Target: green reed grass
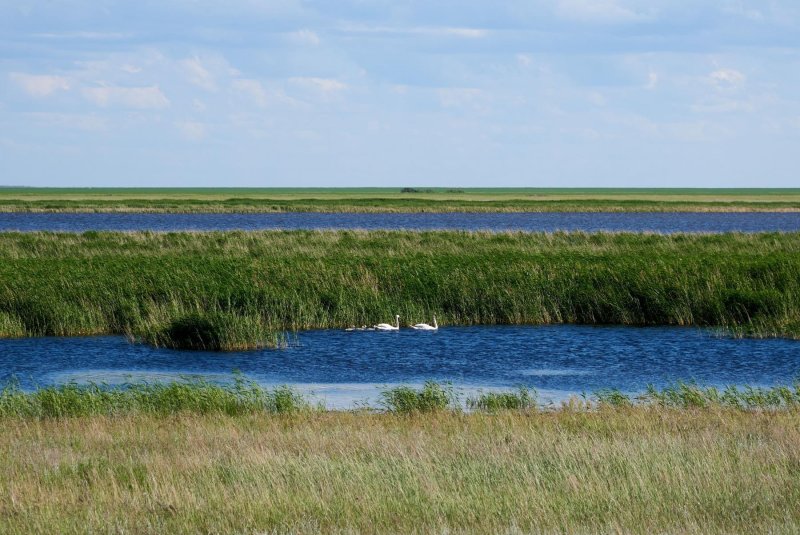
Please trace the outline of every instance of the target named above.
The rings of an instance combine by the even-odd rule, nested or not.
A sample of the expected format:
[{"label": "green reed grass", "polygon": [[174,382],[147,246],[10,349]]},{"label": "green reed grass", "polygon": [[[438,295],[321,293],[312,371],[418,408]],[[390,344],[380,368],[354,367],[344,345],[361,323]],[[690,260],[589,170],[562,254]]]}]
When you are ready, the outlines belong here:
[{"label": "green reed grass", "polygon": [[296,231],[288,232],[130,233],[89,232],[82,234],[36,233],[0,233],[0,336],[84,335],[108,333],[127,334],[133,339],[164,346],[231,350],[284,344],[283,333],[309,328],[339,328],[389,321],[398,313],[403,324],[427,321],[436,313],[442,325],[575,323],[582,324],[657,325],[717,327],[729,334],[744,336],[800,336],[800,234],[791,233],[660,236],[644,234],[412,232]]},{"label": "green reed grass", "polygon": [[400,386],[384,390],[381,394],[380,404],[386,411],[401,414],[406,414],[432,412],[458,407],[458,398],[452,385],[448,383],[442,384],[432,381],[426,381],[421,389],[417,389],[407,386]]},{"label": "green reed grass", "polygon": [[[115,386],[94,383],[84,384],[72,383],[43,387],[30,391],[22,390],[13,379],[0,389],[0,418],[50,418],[81,417],[97,415],[114,416],[137,414],[172,415],[182,413],[238,415],[252,413],[287,414],[322,410],[321,406],[289,386],[266,388],[235,374],[227,383],[212,383],[199,379],[170,382],[138,382]],[[404,385],[382,390],[377,407],[370,407],[366,402],[357,404],[360,411],[376,411],[404,415],[410,415],[443,411],[461,412],[464,407],[477,412],[529,411],[562,409],[574,412],[641,407],[655,407],[667,409],[793,410],[800,408],[800,383],[770,387],[732,386],[722,389],[681,382],[659,389],[651,386],[643,393],[632,395],[612,389],[601,390],[577,403],[574,398],[554,407],[540,404],[535,390],[524,387],[509,391],[485,392],[466,398],[463,406],[458,393],[451,383],[426,382],[420,389]]]},{"label": "green reed grass", "polygon": [[536,391],[525,387],[519,387],[516,391],[500,392],[486,392],[467,398],[466,403],[467,407],[473,410],[480,410],[490,412],[495,412],[505,410],[529,410],[536,409],[538,405],[537,395]]},{"label": "green reed grass", "polygon": [[37,418],[79,417],[96,415],[149,414],[165,415],[186,412],[198,414],[217,413],[231,415],[259,412],[285,414],[311,410],[312,406],[301,394],[286,385],[269,390],[235,375],[231,384],[213,384],[202,380],[162,383],[133,383],[119,387],[97,384],[69,384],[45,387],[29,392],[21,390],[16,382],[8,383],[0,392],[0,417]]},{"label": "green reed grass", "polygon": [[800,381],[793,384],[770,387],[737,386],[731,385],[722,389],[712,386],[703,386],[690,382],[678,382],[660,389],[650,385],[645,393],[637,395],[626,394],[616,389],[607,389],[597,392],[594,397],[599,405],[614,407],[630,407],[636,405],[656,405],[661,407],[683,409],[718,407],[732,409],[795,409],[800,407]]},{"label": "green reed grass", "polygon": [[257,395],[229,388],[212,394],[206,385],[169,385],[105,392],[102,388],[70,386],[30,393],[5,391],[0,399],[0,533],[109,533],[465,533],[673,533],[677,534],[796,533],[800,530],[800,419],[796,388],[790,388],[792,404],[774,410],[770,392],[748,397],[756,411],[717,400],[711,403],[669,401],[696,399],[688,384],[664,394],[666,402],[619,404],[566,405],[564,410],[430,411],[372,413],[277,409],[296,402],[293,395],[276,394],[274,407]]}]

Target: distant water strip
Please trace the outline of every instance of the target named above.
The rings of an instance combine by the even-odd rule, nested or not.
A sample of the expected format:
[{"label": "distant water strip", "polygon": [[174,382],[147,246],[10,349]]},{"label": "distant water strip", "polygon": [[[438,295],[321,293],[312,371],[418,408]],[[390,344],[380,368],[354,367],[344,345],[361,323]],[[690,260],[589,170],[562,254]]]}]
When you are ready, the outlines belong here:
[{"label": "distant water strip", "polygon": [[439,230],[551,232],[555,231],[618,232],[690,233],[757,232],[800,232],[800,213],[737,212],[733,213],[641,213],[635,212],[617,213],[569,212],[565,213],[323,213],[210,214],[134,213],[0,213],[0,231],[49,231],[70,232],[99,231],[156,231],[291,230],[333,230],[352,229],[375,230]]}]

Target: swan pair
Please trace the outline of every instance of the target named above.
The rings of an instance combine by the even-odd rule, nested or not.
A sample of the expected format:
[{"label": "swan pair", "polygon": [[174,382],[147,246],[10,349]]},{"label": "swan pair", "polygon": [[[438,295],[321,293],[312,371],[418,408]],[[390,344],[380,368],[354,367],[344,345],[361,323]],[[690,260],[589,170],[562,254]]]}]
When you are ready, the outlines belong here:
[{"label": "swan pair", "polygon": [[[374,326],[374,330],[385,331],[398,331],[400,328],[399,319],[400,315],[395,315],[395,326],[387,323],[381,323]],[[438,324],[435,315],[433,317],[433,326],[426,323],[420,323],[409,326],[413,329],[418,330],[438,330]]]}]

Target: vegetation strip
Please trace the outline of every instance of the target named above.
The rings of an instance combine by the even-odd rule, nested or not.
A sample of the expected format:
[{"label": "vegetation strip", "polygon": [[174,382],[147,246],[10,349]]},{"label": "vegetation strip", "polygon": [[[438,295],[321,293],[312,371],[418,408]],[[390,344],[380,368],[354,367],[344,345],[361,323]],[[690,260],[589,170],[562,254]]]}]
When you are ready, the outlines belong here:
[{"label": "vegetation strip", "polygon": [[237,350],[282,345],[287,331],[369,325],[401,316],[401,323],[438,316],[441,325],[578,323],[591,324],[709,326],[722,328],[733,335],[800,337],[800,233],[695,235],[528,233],[293,231],[287,232],[135,233],[0,233],[0,336],[68,336],[116,333],[159,346],[204,349]]},{"label": "vegetation strip", "polygon": [[[497,410],[467,414],[449,410],[412,411],[404,414],[257,409],[230,410],[229,391],[212,393],[210,385],[189,387],[187,391],[165,385],[163,391],[150,390],[152,403],[137,401],[136,410],[122,411],[117,401],[108,401],[113,410],[103,413],[96,388],[69,386],[43,393],[21,394],[61,412],[50,417],[4,412],[0,419],[0,533],[77,533],[96,532],[153,533],[518,533],[792,533],[800,530],[800,456],[800,413],[795,405],[781,410],[745,410],[722,404],[637,405],[601,404],[587,411],[582,403],[565,406],[561,411]],[[789,389],[796,404],[797,388]],[[214,410],[209,400],[221,401]]]},{"label": "vegetation strip", "polygon": [[[287,385],[269,389],[235,374],[228,383],[210,382],[200,379],[170,382],[137,382],[114,387],[97,383],[81,384],[71,383],[38,388],[32,391],[24,391],[13,379],[0,390],[0,418],[16,418],[29,419],[148,414],[167,416],[183,413],[239,415],[261,413],[279,415],[319,412],[326,412],[323,405],[314,403],[306,396]],[[400,386],[382,390],[378,406],[370,406],[367,401],[359,402],[357,412],[366,413],[374,411],[406,415],[449,411],[463,411],[497,413],[505,411],[533,412],[542,410],[589,411],[610,408],[652,407],[678,409],[800,410],[800,384],[769,387],[732,386],[722,389],[681,382],[659,389],[651,386],[643,393],[635,396],[610,389],[597,392],[590,396],[574,396],[558,405],[540,403],[535,389],[520,387],[515,390],[482,392],[463,398],[452,384],[427,381],[422,387]]]},{"label": "vegetation strip", "polygon": [[800,211],[800,189],[784,189],[596,188],[411,188],[160,188],[0,188],[0,212],[84,212],[215,213],[327,212],[364,212],[385,213],[418,212],[685,212]]},{"label": "vegetation strip", "polygon": [[458,199],[447,200],[406,198],[344,199],[298,199],[294,200],[233,198],[216,200],[193,199],[185,200],[178,199],[74,200],[9,200],[0,198],[0,213],[235,213],[276,213],[299,212],[334,213],[452,213],[457,212],[500,213],[584,212],[800,212],[800,201],[726,201],[591,199],[580,200],[560,199],[542,199],[480,200]]}]

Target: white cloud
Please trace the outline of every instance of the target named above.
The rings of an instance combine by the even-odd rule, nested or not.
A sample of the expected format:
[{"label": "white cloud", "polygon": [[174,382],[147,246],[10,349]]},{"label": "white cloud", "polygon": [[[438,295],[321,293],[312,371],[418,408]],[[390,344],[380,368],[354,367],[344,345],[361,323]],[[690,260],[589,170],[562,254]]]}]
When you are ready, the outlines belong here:
[{"label": "white cloud", "polygon": [[129,74],[136,74],[141,73],[143,69],[141,67],[129,64],[124,64],[120,66],[120,70]]},{"label": "white cloud", "polygon": [[483,38],[489,35],[489,31],[483,28],[461,27],[399,27],[351,25],[342,28],[342,31],[353,33],[380,34],[413,35],[422,35],[446,37],[455,37],[472,39]]},{"label": "white cloud", "polygon": [[294,77],[289,79],[290,82],[303,87],[316,89],[324,93],[332,93],[344,90],[348,88],[348,85],[335,79],[312,77]]},{"label": "white cloud", "polygon": [[597,91],[592,91],[587,94],[587,100],[591,103],[596,106],[607,106],[607,100],[605,96],[601,93]]},{"label": "white cloud", "polygon": [[168,107],[171,103],[158,86],[132,87],[108,86],[91,87],[82,89],[83,95],[87,100],[100,107],[119,106],[141,109],[159,109]]},{"label": "white cloud", "polygon": [[645,88],[649,90],[654,90],[658,86],[659,80],[659,74],[654,71],[650,71],[648,74],[648,80]]},{"label": "white cloud", "polygon": [[441,88],[436,90],[436,93],[442,106],[446,108],[459,108],[463,107],[480,108],[485,104],[486,96],[480,89],[474,88]]},{"label": "white cloud", "polygon": [[716,113],[751,112],[755,111],[756,107],[752,101],[748,101],[729,99],[722,99],[720,100],[704,102],[692,105],[691,110],[697,113]]},{"label": "white cloud", "polygon": [[238,79],[232,82],[232,87],[235,91],[245,95],[252,99],[259,107],[266,107],[269,101],[268,94],[265,88],[259,81],[250,79]]},{"label": "white cloud", "polygon": [[526,68],[531,66],[533,62],[532,56],[525,54],[517,54],[516,57],[518,65],[522,67]]},{"label": "white cloud", "polygon": [[33,34],[34,37],[44,39],[64,39],[87,40],[120,40],[130,38],[133,34],[129,33],[111,32],[100,32],[78,31],[72,32],[44,33]]},{"label": "white cloud", "polygon": [[205,139],[208,133],[208,130],[205,124],[197,121],[180,121],[175,123],[175,125],[178,129],[180,133],[185,139],[193,141],[199,141]]},{"label": "white cloud", "polygon": [[39,98],[49,96],[58,91],[65,91],[70,89],[70,83],[68,79],[62,76],[48,75],[36,75],[14,72],[9,75],[12,81],[14,82],[28,94],[31,96]]},{"label": "white cloud", "polygon": [[108,124],[107,118],[92,114],[49,113],[43,112],[33,112],[26,115],[38,123],[49,127],[62,128],[69,128],[87,131],[102,131],[107,130]]},{"label": "white cloud", "polygon": [[642,21],[650,17],[624,6],[617,0],[557,0],[555,11],[558,16],[565,19],[583,22],[608,23],[625,23]]},{"label": "white cloud", "polygon": [[742,17],[755,22],[763,22],[766,18],[763,12],[745,5],[741,2],[729,2],[727,5],[723,6],[722,11],[729,14]]},{"label": "white cloud", "polygon": [[310,30],[306,29],[302,29],[297,31],[289,33],[288,36],[289,40],[296,44],[305,45],[310,45],[315,46],[320,44],[320,39],[318,35],[314,32]]},{"label": "white cloud", "polygon": [[743,84],[746,80],[746,76],[739,71],[734,69],[723,68],[715,71],[709,74],[709,78],[715,86],[722,89],[729,88],[734,88]]},{"label": "white cloud", "polygon": [[455,36],[458,37],[474,39],[486,37],[489,34],[488,30],[479,28],[458,28],[447,27],[443,28],[433,28],[421,29],[421,33],[427,33],[435,35]]},{"label": "white cloud", "polygon": [[202,61],[198,57],[194,57],[181,61],[181,66],[186,74],[189,81],[193,84],[207,91],[213,92],[217,90],[217,85],[214,77],[208,69],[204,66]]}]

